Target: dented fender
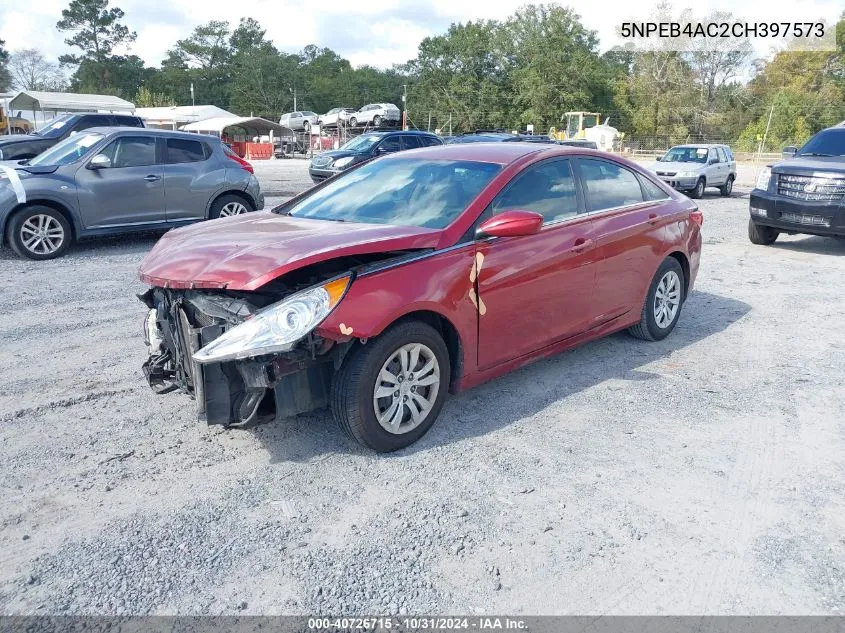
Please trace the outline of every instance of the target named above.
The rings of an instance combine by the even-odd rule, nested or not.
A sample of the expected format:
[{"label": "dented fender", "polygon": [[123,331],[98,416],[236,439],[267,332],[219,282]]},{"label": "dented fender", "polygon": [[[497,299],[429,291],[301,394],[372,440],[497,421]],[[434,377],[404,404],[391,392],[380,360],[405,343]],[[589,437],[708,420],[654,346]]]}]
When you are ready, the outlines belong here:
[{"label": "dented fender", "polygon": [[341,342],[378,336],[393,323],[410,314],[423,311],[436,314],[448,321],[457,332],[463,353],[462,366],[464,374],[476,371],[479,312],[476,299],[476,244],[469,243],[423,256],[416,260],[361,275],[355,278],[340,305],[314,330],[319,336]]}]

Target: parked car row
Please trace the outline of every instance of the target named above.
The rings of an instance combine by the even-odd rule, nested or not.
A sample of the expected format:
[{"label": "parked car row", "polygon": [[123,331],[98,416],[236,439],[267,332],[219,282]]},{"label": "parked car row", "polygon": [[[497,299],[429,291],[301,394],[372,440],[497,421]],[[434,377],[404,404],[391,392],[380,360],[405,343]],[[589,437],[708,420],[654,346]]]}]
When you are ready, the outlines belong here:
[{"label": "parked car row", "polygon": [[366,104],[358,110],[346,107],[333,108],[323,115],[318,115],[311,111],[299,111],[283,114],[279,124],[295,131],[303,131],[308,132],[314,125],[322,125],[328,127],[336,127],[340,125],[347,125],[351,127],[372,126],[377,128],[384,126],[398,124],[401,120],[401,113],[397,106],[387,103]]}]

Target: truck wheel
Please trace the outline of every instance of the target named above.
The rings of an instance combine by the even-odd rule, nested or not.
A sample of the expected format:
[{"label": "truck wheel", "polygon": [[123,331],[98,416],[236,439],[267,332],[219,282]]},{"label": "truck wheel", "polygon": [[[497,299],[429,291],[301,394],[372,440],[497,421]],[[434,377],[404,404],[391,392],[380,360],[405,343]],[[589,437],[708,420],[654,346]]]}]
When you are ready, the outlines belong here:
[{"label": "truck wheel", "polygon": [[701,177],[697,182],[695,188],[689,192],[689,197],[693,199],[697,199],[701,198],[704,192],[705,186],[705,178]]},{"label": "truck wheel", "polygon": [[685,275],[679,262],[673,257],[667,257],[658,269],[653,278],[642,310],[640,323],[628,329],[629,333],[636,338],[651,341],[661,340],[671,333],[678,321],[685,298]]},{"label": "truck wheel", "polygon": [[734,180],[734,176],[729,176],[724,185],[720,187],[720,194],[725,197],[727,197],[731,195]]},{"label": "truck wheel", "polygon": [[770,245],[774,243],[779,235],[779,231],[773,228],[757,224],[753,220],[749,219],[748,230],[748,235],[749,239],[753,244],[760,245]]},{"label": "truck wheel", "polygon": [[340,428],[361,444],[378,452],[391,452],[411,445],[423,436],[435,422],[443,405],[450,380],[450,363],[447,347],[439,333],[429,325],[418,321],[409,321],[395,326],[352,352],[334,378],[331,389],[331,407],[334,418]]},{"label": "truck wheel", "polygon": [[21,211],[15,214],[9,224],[7,236],[10,244],[15,253],[22,257],[35,260],[45,260],[59,257],[64,254],[71,244],[73,240],[72,230],[69,222],[61,213],[50,207],[33,205],[25,208]]}]

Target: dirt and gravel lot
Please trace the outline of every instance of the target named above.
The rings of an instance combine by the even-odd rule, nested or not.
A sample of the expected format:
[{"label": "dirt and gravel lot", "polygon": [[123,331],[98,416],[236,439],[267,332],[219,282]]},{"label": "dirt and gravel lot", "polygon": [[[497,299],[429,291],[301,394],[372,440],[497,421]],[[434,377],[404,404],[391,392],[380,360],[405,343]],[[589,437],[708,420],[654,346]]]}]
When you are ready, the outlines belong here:
[{"label": "dirt and gravel lot", "polygon": [[[32,263],[0,250],[0,464],[0,612],[115,614],[322,613],[837,614],[845,604],[845,333],[844,325],[845,241],[798,236],[782,238],[772,247],[752,246],[745,236],[750,176],[729,200],[712,193],[703,200],[705,248],[699,279],[672,337],[650,344],[619,334],[540,363],[448,400],[438,423],[419,444],[383,457],[361,449],[337,431],[323,412],[247,430],[227,431],[197,423],[192,402],[184,395],[153,396],[139,370],[145,355],[136,267],[156,236],[94,241],[53,262]],[[307,184],[304,161],[280,161],[259,166],[265,190],[276,200],[291,195]]]}]

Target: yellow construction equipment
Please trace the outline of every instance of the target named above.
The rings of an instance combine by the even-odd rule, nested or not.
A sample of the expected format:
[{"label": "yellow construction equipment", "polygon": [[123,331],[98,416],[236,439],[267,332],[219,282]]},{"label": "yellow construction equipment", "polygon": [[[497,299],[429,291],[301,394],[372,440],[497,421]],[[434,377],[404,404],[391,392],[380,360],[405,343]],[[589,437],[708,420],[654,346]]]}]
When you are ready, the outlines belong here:
[{"label": "yellow construction equipment", "polygon": [[565,127],[559,131],[555,126],[550,129],[549,136],[556,140],[570,140],[581,139],[595,142],[598,148],[607,151],[613,151],[615,142],[622,139],[623,135],[615,128],[608,125],[609,117],[601,124],[601,113],[577,111],[579,112],[567,112],[561,117],[561,121],[565,121]]},{"label": "yellow construction equipment", "polygon": [[3,106],[0,104],[0,134],[5,135],[10,133],[15,134],[27,134],[32,132],[34,128],[33,124],[29,121],[19,116],[7,116]]}]

